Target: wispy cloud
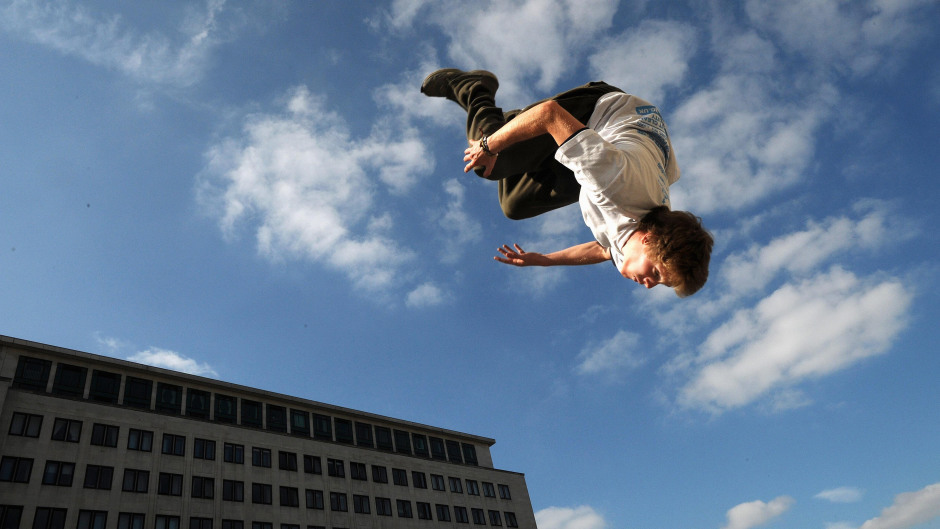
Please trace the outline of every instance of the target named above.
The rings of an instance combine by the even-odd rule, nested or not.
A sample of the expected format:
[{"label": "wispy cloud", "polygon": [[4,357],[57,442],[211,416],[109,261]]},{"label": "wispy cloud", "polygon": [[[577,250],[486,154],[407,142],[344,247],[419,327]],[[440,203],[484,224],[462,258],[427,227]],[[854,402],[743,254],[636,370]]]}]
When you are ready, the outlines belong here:
[{"label": "wispy cloud", "polygon": [[721,529],[749,529],[763,525],[779,517],[790,509],[795,502],[790,496],[780,496],[769,502],[765,502],[758,500],[737,505],[727,512],[727,524]]},{"label": "wispy cloud", "polygon": [[641,338],[638,334],[620,330],[612,337],[600,343],[591,344],[583,349],[577,357],[580,362],[576,368],[576,372],[583,375],[591,375],[602,374],[613,375],[637,368],[647,362],[640,349]]},{"label": "wispy cloud", "polygon": [[608,525],[602,516],[589,506],[580,506],[575,508],[561,507],[549,507],[535,512],[536,524],[540,529],[606,529]]},{"label": "wispy cloud", "polygon": [[865,522],[859,529],[909,529],[940,517],[940,483],[935,483],[917,491],[899,494],[892,505],[884,509],[880,515]]},{"label": "wispy cloud", "polygon": [[406,299],[406,306],[419,308],[420,307],[428,307],[440,305],[447,300],[447,295],[439,286],[432,283],[423,283],[407,294]]},{"label": "wispy cloud", "polygon": [[[201,202],[210,214],[217,217],[224,232],[230,236],[236,235],[241,224],[246,223],[254,229],[259,253],[272,260],[303,259],[322,264],[347,276],[356,287],[371,292],[385,292],[406,274],[405,265],[414,260],[414,252],[394,235],[395,219],[390,209],[382,208],[377,198],[382,192],[399,193],[416,181],[399,178],[393,186],[388,184],[392,172],[398,175],[419,175],[427,173],[432,166],[423,144],[413,131],[404,130],[392,138],[380,129],[365,138],[352,138],[343,118],[327,108],[324,98],[311,94],[305,86],[290,91],[281,111],[253,115],[246,118],[242,134],[224,139],[207,151],[208,164],[200,179]],[[399,153],[391,159],[376,153]]]},{"label": "wispy cloud", "polygon": [[834,489],[830,489],[822,491],[814,496],[815,498],[829,501],[835,503],[853,503],[858,501],[862,498],[863,493],[860,489],[853,487],[839,487]]},{"label": "wispy cloud", "polygon": [[128,357],[128,360],[153,366],[160,367],[195,375],[218,378],[218,374],[208,363],[201,363],[194,359],[185,356],[177,352],[155,347],[151,347],[143,351],[138,352]]},{"label": "wispy cloud", "polygon": [[143,32],[131,26],[119,15],[96,12],[77,2],[48,2],[40,0],[15,0],[0,8],[0,27],[9,32],[64,54],[77,57],[96,65],[116,70],[138,80],[178,86],[187,86],[199,80],[202,76],[208,56],[217,43],[218,18],[225,4],[225,0],[207,0],[203,11],[181,21],[176,33]]}]

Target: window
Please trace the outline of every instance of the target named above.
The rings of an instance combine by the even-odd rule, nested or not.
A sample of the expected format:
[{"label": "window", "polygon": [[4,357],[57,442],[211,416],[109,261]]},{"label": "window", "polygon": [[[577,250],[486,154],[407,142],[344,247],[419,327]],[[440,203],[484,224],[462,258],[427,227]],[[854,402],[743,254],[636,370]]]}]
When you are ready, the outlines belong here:
[{"label": "window", "polygon": [[463,456],[466,463],[472,465],[476,465],[478,464],[475,447],[473,445],[465,443],[461,445],[463,450]]},{"label": "window", "polygon": [[361,463],[351,462],[350,465],[350,470],[351,478],[355,480],[367,480],[367,473],[365,464]]},{"label": "window", "polygon": [[376,426],[375,429],[377,448],[381,450],[392,451],[393,446],[390,428]]},{"label": "window", "polygon": [[45,391],[48,381],[52,363],[51,361],[21,356],[18,361],[13,384],[15,387],[39,391]]},{"label": "window", "polygon": [[237,398],[230,396],[215,394],[215,410],[214,419],[219,422],[228,423],[235,423],[237,419]]},{"label": "window", "polygon": [[272,504],[272,487],[270,484],[252,483],[252,503],[259,504],[265,504],[269,505]]},{"label": "window", "polygon": [[417,471],[413,471],[412,476],[413,486],[416,488],[427,489],[427,484],[426,475],[422,472]]},{"label": "window", "polygon": [[440,504],[436,504],[436,509],[437,517],[438,521],[446,522],[450,522],[451,518],[449,506]]},{"label": "window", "polygon": [[265,522],[253,521],[252,524],[252,529],[273,529],[273,525],[269,522]]},{"label": "window", "polygon": [[244,529],[244,522],[240,520],[232,520],[222,519],[222,529]]},{"label": "window", "polygon": [[14,529],[19,527],[23,506],[12,506],[0,505],[0,528],[10,528]]},{"label": "window", "polygon": [[506,500],[511,500],[511,496],[509,487],[508,485],[498,484],[499,496],[500,498]]},{"label": "window", "polygon": [[495,489],[492,483],[482,482],[484,496],[494,498],[496,497],[495,493]]},{"label": "window", "polygon": [[90,464],[86,466],[86,472],[84,482],[84,488],[110,490],[112,485],[113,471],[113,467],[94,465]]},{"label": "window", "polygon": [[416,502],[416,508],[419,519],[426,520],[432,520],[432,514],[431,507],[430,503],[422,502]]},{"label": "window", "polygon": [[454,514],[455,520],[459,523],[469,523],[469,520],[467,510],[465,507],[455,506],[454,509]]},{"label": "window", "polygon": [[215,460],[215,450],[216,444],[214,440],[210,440],[195,438],[194,441],[193,459]]},{"label": "window", "polygon": [[244,482],[233,480],[223,480],[223,501],[244,502]]},{"label": "window", "polygon": [[460,446],[459,442],[447,440],[446,445],[448,457],[448,461],[456,463],[463,463]]},{"label": "window", "polygon": [[358,422],[355,424],[356,432],[356,441],[359,446],[374,448],[374,443],[371,424]]},{"label": "window", "polygon": [[225,462],[237,464],[244,464],[244,445],[229,443],[224,443],[223,448],[224,452],[223,456]]},{"label": "window", "polygon": [[297,488],[281,486],[279,490],[280,500],[280,505],[288,507],[299,507],[299,491]]},{"label": "window", "polygon": [[260,428],[262,427],[262,403],[253,400],[241,399],[241,425],[246,426]]},{"label": "window", "polygon": [[283,470],[294,471],[296,472],[298,468],[297,465],[297,454],[289,452],[279,451],[279,469]]},{"label": "window", "polygon": [[93,426],[92,436],[90,441],[92,445],[112,447],[117,447],[117,439],[119,431],[119,427],[118,426],[95,423]]},{"label": "window", "polygon": [[127,468],[124,472],[122,487],[122,490],[127,492],[144,493],[148,493],[149,481],[149,471],[145,470],[140,470]]},{"label": "window", "polygon": [[[67,513],[67,509],[61,508],[37,507],[35,513],[32,527],[35,529],[65,529],[65,521]],[[143,529],[142,523],[141,525],[132,529]],[[123,527],[119,526],[119,529],[124,529]],[[0,527],[6,527],[1,524]]]},{"label": "window", "polygon": [[354,505],[354,512],[360,514],[370,514],[370,500],[368,496],[362,495],[353,495]]},{"label": "window", "polygon": [[213,518],[190,517],[189,529],[212,529]]},{"label": "window", "polygon": [[280,525],[280,529],[300,529],[300,528],[299,524],[293,524],[281,523]]},{"label": "window", "polygon": [[407,472],[402,469],[393,469],[393,481],[395,485],[404,486],[408,486]]},{"label": "window", "polygon": [[120,374],[94,370],[92,374],[90,391],[89,392],[89,399],[95,401],[117,404],[121,380]]},{"label": "window", "polygon": [[290,412],[291,434],[309,437],[310,433],[309,415],[306,411],[291,409]]},{"label": "window", "polygon": [[467,494],[472,495],[479,496],[480,492],[478,483],[474,480],[466,479],[466,486]]},{"label": "window", "polygon": [[155,518],[155,522],[154,529],[180,529],[180,518],[177,516],[157,515]]},{"label": "window", "polygon": [[447,460],[444,442],[441,438],[431,437],[430,438],[431,455],[433,459],[442,460]]},{"label": "window", "polygon": [[186,401],[186,415],[189,416],[205,419],[209,418],[211,396],[209,392],[190,388],[188,387]]},{"label": "window", "polygon": [[180,414],[182,409],[182,386],[175,385],[158,382],[157,386],[156,401],[155,409],[161,412],[175,414]]},{"label": "window", "polygon": [[336,441],[343,443],[350,444],[354,443],[352,421],[345,419],[335,418],[334,422],[336,437]]},{"label": "window", "polygon": [[454,493],[461,493],[463,492],[460,478],[449,477],[450,491]]},{"label": "window", "polygon": [[505,515],[506,523],[507,527],[516,528],[518,527],[518,525],[515,514],[512,512],[505,512],[504,515]]},{"label": "window", "polygon": [[396,500],[397,505],[398,517],[403,518],[413,518],[412,507],[411,502],[407,500]]},{"label": "window", "polygon": [[77,529],[102,529],[106,526],[107,516],[107,511],[80,510],[77,525]]},{"label": "window", "polygon": [[322,491],[318,490],[307,489],[305,492],[306,500],[306,507],[309,509],[316,509],[320,510],[324,509],[324,497]]},{"label": "window", "polygon": [[391,505],[391,500],[388,498],[378,498],[378,496],[375,500],[376,506],[376,513],[381,516],[392,516]]},{"label": "window", "polygon": [[347,500],[347,496],[345,493],[331,492],[330,497],[331,511],[348,512]]},{"label": "window", "polygon": [[45,467],[42,480],[42,485],[49,485],[69,487],[72,486],[75,468],[75,463],[55,461],[47,461]]},{"label": "window", "polygon": [[304,455],[304,473],[320,474],[322,473],[321,458],[317,456]]},{"label": "window", "polygon": [[328,440],[332,440],[331,421],[330,417],[324,415],[313,413],[314,433],[315,438]]},{"label": "window", "polygon": [[484,511],[480,509],[475,508],[470,510],[473,518],[473,523],[479,525],[485,525],[486,521]]},{"label": "window", "polygon": [[407,454],[411,455],[411,444],[410,433],[406,431],[398,430],[394,430],[394,436],[396,448],[396,452],[401,453]]},{"label": "window", "polygon": [[328,475],[335,477],[345,477],[344,464],[343,460],[328,459]]},{"label": "window", "polygon": [[54,422],[51,440],[71,442],[77,443],[80,439],[82,425],[82,421],[56,418]]},{"label": "window", "polygon": [[160,472],[158,480],[158,494],[163,495],[178,496],[182,496],[182,481],[183,477],[181,474],[161,473]]},{"label": "window", "polygon": [[154,432],[130,428],[128,435],[128,450],[132,450],[148,452],[152,451],[153,433]]},{"label": "window", "polygon": [[425,457],[429,457],[429,449],[427,440],[425,436],[417,434],[413,434],[412,438],[414,450],[415,455]]},{"label": "window", "polygon": [[186,437],[182,435],[168,434],[163,434],[162,453],[170,455],[181,456],[185,456],[185,445]]},{"label": "window", "polygon": [[252,447],[252,465],[255,466],[269,468],[271,467],[271,450],[257,447]]},{"label": "window", "polygon": [[33,463],[33,459],[7,456],[3,456],[0,460],[0,482],[28,483],[30,476]]},{"label": "window", "polygon": [[191,498],[214,499],[214,478],[209,477],[193,476],[192,481]]},{"label": "window", "polygon": [[13,412],[9,430],[9,435],[38,438],[40,433],[43,416],[41,415]]},{"label": "window", "polygon": [[499,511],[489,510],[490,525],[495,526],[500,526],[502,525],[500,513]]},{"label": "window", "polygon": [[287,415],[286,408],[281,406],[276,406],[268,404],[267,407],[267,429],[274,431],[287,432]]},{"label": "window", "polygon": [[118,524],[118,529],[144,529],[145,514],[141,513],[119,513]]},{"label": "window", "polygon": [[372,465],[372,470],[373,482],[378,483],[388,483],[387,470],[385,466]]},{"label": "window", "polygon": [[86,368],[59,363],[57,367],[55,379],[52,390],[54,394],[81,398],[84,394],[85,381],[87,372]]},{"label": "window", "polygon": [[125,382],[123,405],[130,407],[142,409],[150,409],[152,397],[152,389],[153,385],[152,381],[135,377],[128,376]]},{"label": "window", "polygon": [[431,482],[433,490],[444,491],[445,489],[445,484],[443,476],[439,475],[431,474]]}]

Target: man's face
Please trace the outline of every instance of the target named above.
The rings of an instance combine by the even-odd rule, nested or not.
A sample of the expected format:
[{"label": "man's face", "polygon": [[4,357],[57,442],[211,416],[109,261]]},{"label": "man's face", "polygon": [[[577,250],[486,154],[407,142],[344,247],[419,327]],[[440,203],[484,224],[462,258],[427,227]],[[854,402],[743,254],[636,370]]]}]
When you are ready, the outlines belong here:
[{"label": "man's face", "polygon": [[661,265],[651,260],[647,254],[647,244],[649,235],[644,232],[635,232],[628,240],[624,247],[624,261],[620,271],[622,276],[650,289],[659,284],[665,284],[664,271]]}]

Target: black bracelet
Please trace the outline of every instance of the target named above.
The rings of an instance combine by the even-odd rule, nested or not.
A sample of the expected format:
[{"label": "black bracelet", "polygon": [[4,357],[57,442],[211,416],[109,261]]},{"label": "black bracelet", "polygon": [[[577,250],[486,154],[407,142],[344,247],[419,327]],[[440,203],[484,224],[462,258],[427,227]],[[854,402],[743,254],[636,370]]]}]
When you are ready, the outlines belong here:
[{"label": "black bracelet", "polygon": [[484,153],[489,156],[494,157],[498,156],[498,153],[494,153],[489,149],[488,144],[488,136],[484,136],[480,141],[480,146]]}]

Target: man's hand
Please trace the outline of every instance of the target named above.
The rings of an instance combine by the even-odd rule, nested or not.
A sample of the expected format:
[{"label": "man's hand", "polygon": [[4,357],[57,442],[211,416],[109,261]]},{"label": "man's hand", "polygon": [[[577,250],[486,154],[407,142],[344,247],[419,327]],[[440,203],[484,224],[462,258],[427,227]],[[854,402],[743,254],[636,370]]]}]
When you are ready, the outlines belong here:
[{"label": "man's hand", "polygon": [[529,253],[525,252],[518,244],[513,244],[513,249],[505,244],[497,250],[503,256],[495,256],[494,259],[500,262],[511,265],[520,267],[531,266],[546,266],[550,265],[549,260],[542,254],[533,252]]},{"label": "man's hand", "polygon": [[488,178],[492,172],[498,157],[486,154],[478,141],[474,142],[469,142],[470,146],[465,151],[464,161],[468,162],[463,172],[468,172],[476,167],[484,167],[485,169],[483,176]]}]

